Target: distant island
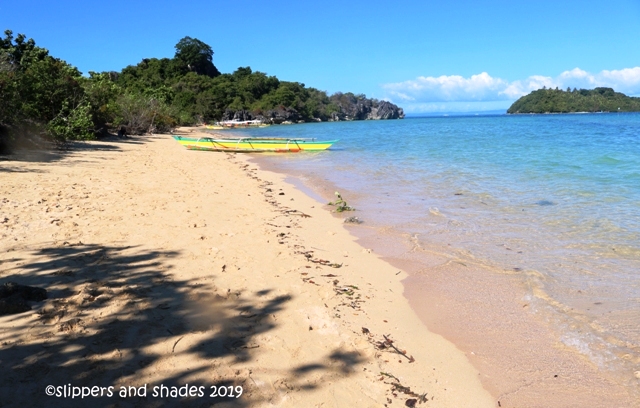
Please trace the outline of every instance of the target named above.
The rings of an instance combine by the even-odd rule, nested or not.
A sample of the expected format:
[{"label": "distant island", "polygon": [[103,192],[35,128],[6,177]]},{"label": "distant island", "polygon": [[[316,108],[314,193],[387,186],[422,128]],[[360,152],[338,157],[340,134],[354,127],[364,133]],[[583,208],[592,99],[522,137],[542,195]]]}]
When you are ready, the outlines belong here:
[{"label": "distant island", "polygon": [[579,89],[570,89],[562,90],[557,88],[553,89],[544,87],[516,100],[507,111],[508,114],[551,113],[599,112],[635,112],[640,111],[640,97],[630,97],[606,87],[599,87],[592,90]]}]

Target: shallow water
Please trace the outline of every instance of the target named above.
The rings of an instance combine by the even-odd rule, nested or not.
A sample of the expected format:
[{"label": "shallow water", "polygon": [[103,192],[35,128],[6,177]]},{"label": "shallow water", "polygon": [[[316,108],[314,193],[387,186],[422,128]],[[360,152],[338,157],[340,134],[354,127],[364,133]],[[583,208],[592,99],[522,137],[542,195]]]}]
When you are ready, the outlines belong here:
[{"label": "shallow water", "polygon": [[527,289],[533,310],[558,333],[559,341],[616,377],[624,385],[638,387],[634,374],[640,367],[640,114],[583,114],[575,115],[490,116],[413,118],[393,121],[325,123],[272,127],[245,132],[259,136],[314,137],[320,139],[341,139],[330,151],[320,153],[263,156],[260,160],[282,171],[301,177],[317,187],[323,184],[335,186],[358,211],[357,215],[368,225],[389,232],[392,239],[403,240],[416,251],[445,253],[462,261],[472,261],[517,276]]}]

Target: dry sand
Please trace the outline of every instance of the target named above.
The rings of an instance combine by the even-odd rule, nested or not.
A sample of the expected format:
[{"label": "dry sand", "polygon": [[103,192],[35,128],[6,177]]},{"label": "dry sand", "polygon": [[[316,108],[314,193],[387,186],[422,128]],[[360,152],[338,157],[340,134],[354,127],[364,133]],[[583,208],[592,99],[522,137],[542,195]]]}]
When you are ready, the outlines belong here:
[{"label": "dry sand", "polygon": [[[498,402],[482,387],[477,371],[454,345],[426,329],[404,298],[402,280],[408,276],[358,244],[329,209],[283,181],[282,175],[259,170],[242,155],[188,151],[163,134],[150,137],[94,142],[80,145],[66,153],[23,153],[0,161],[0,284],[12,281],[49,290],[49,300],[33,303],[33,311],[0,317],[0,406],[160,406],[186,403],[190,406],[327,406],[346,407],[411,406],[442,407],[495,407]],[[48,397],[47,385],[84,387],[113,387],[113,396],[76,398]],[[154,386],[179,387],[186,385],[202,387],[204,397],[153,397]],[[119,397],[120,386],[146,386],[147,397]],[[244,390],[240,398],[210,397],[214,386]]]}]

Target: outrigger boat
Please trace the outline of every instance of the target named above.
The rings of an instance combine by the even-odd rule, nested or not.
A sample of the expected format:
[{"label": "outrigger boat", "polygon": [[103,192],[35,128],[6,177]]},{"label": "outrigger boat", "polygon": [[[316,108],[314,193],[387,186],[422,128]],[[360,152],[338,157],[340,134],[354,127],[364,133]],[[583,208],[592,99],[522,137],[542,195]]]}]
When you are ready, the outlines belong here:
[{"label": "outrigger boat", "polygon": [[226,137],[222,138],[214,137],[209,137],[193,138],[175,135],[171,135],[175,140],[190,150],[218,151],[235,152],[287,152],[318,151],[325,150],[332,146],[338,140],[320,141],[314,139],[302,138],[262,137]]},{"label": "outrigger boat", "polygon": [[267,127],[271,125],[258,120],[249,120],[245,121],[231,120],[229,121],[222,121],[217,123],[213,125],[207,125],[205,126],[207,129],[218,130],[240,128],[246,128]]}]

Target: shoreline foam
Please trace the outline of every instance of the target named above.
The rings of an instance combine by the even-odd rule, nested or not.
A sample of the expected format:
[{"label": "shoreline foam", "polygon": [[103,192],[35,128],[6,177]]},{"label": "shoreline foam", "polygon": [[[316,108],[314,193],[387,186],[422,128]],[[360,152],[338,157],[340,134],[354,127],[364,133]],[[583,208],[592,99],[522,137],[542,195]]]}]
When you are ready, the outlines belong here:
[{"label": "shoreline foam", "polygon": [[[426,329],[402,295],[404,274],[359,245],[336,218],[310,198],[287,183],[282,175],[259,170],[239,155],[187,151],[166,136],[86,143],[83,148],[47,161],[2,161],[0,168],[3,230],[0,240],[0,283],[11,281],[47,288],[51,298],[34,306],[31,312],[0,317],[0,349],[7,374],[0,388],[2,399],[18,406],[61,402],[45,395],[45,385],[104,386],[183,385],[244,387],[244,396],[226,403],[235,406],[299,406],[303,405],[368,406],[400,405],[425,393],[430,406],[453,407],[495,406],[495,401],[481,385],[476,369],[452,343]],[[184,403],[184,399],[150,399],[154,405]],[[126,400],[105,397],[98,402],[105,405],[128,404]],[[404,355],[383,344],[385,334]],[[189,402],[208,405],[212,400],[193,398]],[[84,400],[75,402],[81,406],[97,402]]]}]

